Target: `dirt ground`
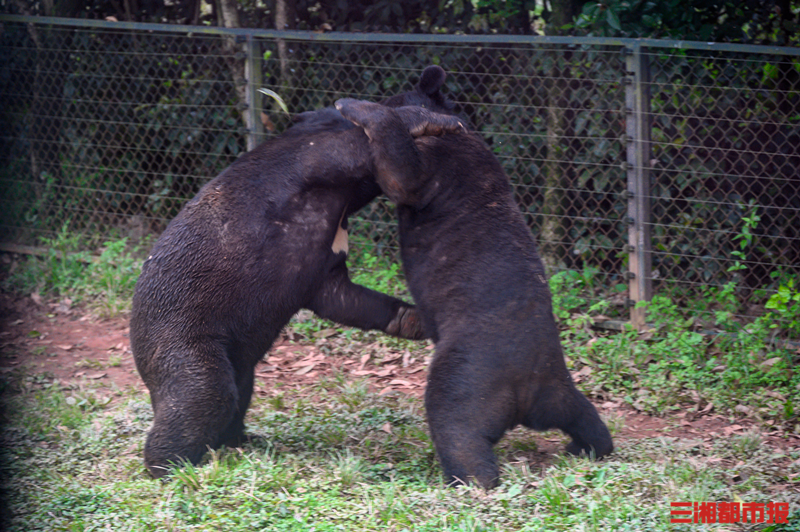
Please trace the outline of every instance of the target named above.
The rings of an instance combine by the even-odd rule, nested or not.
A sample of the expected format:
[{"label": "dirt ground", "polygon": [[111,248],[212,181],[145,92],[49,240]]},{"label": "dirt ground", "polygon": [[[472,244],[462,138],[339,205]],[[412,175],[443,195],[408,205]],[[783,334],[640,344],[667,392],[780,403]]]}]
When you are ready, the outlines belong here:
[{"label": "dirt ground", "polygon": [[[57,379],[62,386],[72,388],[90,385],[95,392],[113,402],[124,390],[148,393],[135,368],[130,346],[127,318],[99,319],[83,309],[74,307],[69,300],[50,302],[37,298],[0,293],[0,375],[4,376],[17,369],[24,369],[28,375]],[[300,391],[322,378],[337,372],[368,380],[372,389],[380,394],[399,393],[423,397],[428,357],[413,356],[407,352],[384,353],[378,360],[360,353],[376,351],[368,346],[353,344],[342,338],[326,338],[317,345],[301,345],[284,336],[273,347],[256,369],[256,393],[264,398],[276,393],[274,383],[280,380],[282,391],[291,388]],[[711,410],[688,406],[675,415],[656,417],[643,414],[620,402],[599,400],[594,396],[593,401],[605,418],[619,421],[616,441],[664,436],[711,443],[715,438],[754,431],[761,432],[763,444],[785,451],[793,449],[800,450],[800,435],[761,430],[755,421],[744,418],[732,420]],[[561,440],[542,436],[537,454],[544,466],[553,454],[561,451]],[[786,488],[800,491],[796,482]],[[579,371],[574,377],[579,381],[582,377]],[[329,342],[334,348],[326,349]]]}]

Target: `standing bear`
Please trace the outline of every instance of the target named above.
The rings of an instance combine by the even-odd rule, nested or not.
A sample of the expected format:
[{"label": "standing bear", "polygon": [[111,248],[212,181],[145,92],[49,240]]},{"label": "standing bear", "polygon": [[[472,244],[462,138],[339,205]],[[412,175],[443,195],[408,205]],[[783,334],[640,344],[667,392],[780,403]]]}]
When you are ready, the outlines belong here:
[{"label": "standing bear", "polygon": [[429,372],[425,403],[431,435],[448,483],[477,481],[486,488],[497,484],[499,473],[492,447],[506,431],[520,424],[535,430],[558,428],[573,438],[566,451],[600,458],[613,452],[612,438],[593,405],[576,389],[564,360],[545,273],[532,236],[512,196],[510,184],[500,164],[479,136],[468,132],[414,138],[408,134],[397,111],[370,103],[346,99],[335,104],[342,114],[366,132],[374,159],[376,180],[386,195],[398,205],[401,253],[406,279],[422,319],[425,334],[435,340],[436,348]]},{"label": "standing bear", "polygon": [[[135,289],[130,326],[131,346],[137,368],[150,392],[155,418],[144,448],[145,465],[155,478],[165,475],[171,466],[184,460],[197,464],[208,449],[237,442],[243,437],[244,417],[252,395],[255,366],[293,315],[303,307],[342,324],[414,339],[424,337],[415,308],[405,302],[351,283],[346,267],[346,219],[381,193],[373,178],[372,160],[364,133],[331,108],[301,114],[297,125],[246,154],[204,186],[167,227],[144,264]],[[440,67],[427,67],[414,91],[390,98],[385,104],[399,106],[409,103],[448,113],[453,105],[439,93],[446,74]],[[460,128],[457,118],[427,112],[410,114],[403,133],[417,135],[441,133],[441,126],[426,123],[425,116],[442,117],[444,128]]]}]

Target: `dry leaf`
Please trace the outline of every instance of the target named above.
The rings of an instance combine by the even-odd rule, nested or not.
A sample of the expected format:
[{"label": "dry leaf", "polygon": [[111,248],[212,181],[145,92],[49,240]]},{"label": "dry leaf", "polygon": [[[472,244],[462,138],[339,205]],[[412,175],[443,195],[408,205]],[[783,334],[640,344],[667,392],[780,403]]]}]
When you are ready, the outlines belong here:
[{"label": "dry leaf", "polygon": [[317,338],[326,338],[336,334],[337,331],[334,329],[324,329],[314,333],[313,336]]},{"label": "dry leaf", "polygon": [[300,369],[295,372],[296,375],[304,375],[310,372],[317,364],[313,363]]},{"label": "dry leaf", "polygon": [[98,373],[94,374],[86,375],[87,378],[90,379],[96,380],[107,376],[107,373]]},{"label": "dry leaf", "polygon": [[386,422],[380,429],[388,434],[392,434],[392,426],[390,422]]}]

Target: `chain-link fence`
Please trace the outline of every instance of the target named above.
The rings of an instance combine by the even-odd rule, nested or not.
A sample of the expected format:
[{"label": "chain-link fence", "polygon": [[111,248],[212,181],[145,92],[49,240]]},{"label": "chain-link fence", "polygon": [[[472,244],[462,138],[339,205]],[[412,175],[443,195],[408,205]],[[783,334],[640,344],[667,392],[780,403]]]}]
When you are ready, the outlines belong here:
[{"label": "chain-link fence", "polygon": [[[505,166],[521,208],[550,270],[573,272],[575,281],[596,283],[595,295],[613,303],[607,313],[626,316],[633,301],[649,298],[652,291],[695,302],[706,288],[736,281],[742,293],[742,315],[753,315],[777,284],[797,274],[800,255],[800,104],[799,50],[634,40],[492,36],[325,34],[2,17],[0,88],[2,99],[3,144],[0,154],[0,242],[34,245],[63,226],[104,239],[158,234],[200,187],[256,142],[280,133],[291,121],[271,100],[255,96],[257,87],[268,87],[284,97],[292,113],[327,106],[343,96],[377,100],[412,88],[425,66],[438,63],[448,71],[447,92]],[[396,254],[397,242],[392,205],[377,199],[352,222],[354,237],[381,254]]]}]

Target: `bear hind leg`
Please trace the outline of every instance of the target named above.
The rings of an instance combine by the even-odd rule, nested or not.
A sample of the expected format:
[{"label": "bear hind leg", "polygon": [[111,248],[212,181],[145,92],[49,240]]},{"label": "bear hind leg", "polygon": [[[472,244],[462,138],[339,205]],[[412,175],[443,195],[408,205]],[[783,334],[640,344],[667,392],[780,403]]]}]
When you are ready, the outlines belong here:
[{"label": "bear hind leg", "polygon": [[601,419],[595,407],[582,393],[572,386],[567,393],[568,397],[556,399],[554,395],[547,400],[539,400],[529,412],[522,424],[532,429],[541,431],[556,428],[560,429],[573,439],[566,448],[567,453],[578,456],[584,455],[599,459],[613,452],[613,442],[608,429]]},{"label": "bear hind leg", "polygon": [[239,398],[232,371],[226,359],[219,364],[225,367],[190,367],[171,375],[167,381],[161,384],[158,394],[158,400],[153,402],[155,409],[154,422],[145,442],[144,457],[145,465],[155,478],[161,478],[184,460],[197,465],[207,451],[220,445],[237,412]]},{"label": "bear hind leg", "polygon": [[230,423],[223,433],[218,444],[230,447],[237,447],[249,439],[245,434],[244,418],[249,407],[252,395],[254,382],[254,371],[251,369],[239,378],[238,389],[238,401],[237,408]]}]

